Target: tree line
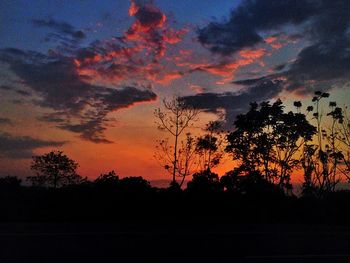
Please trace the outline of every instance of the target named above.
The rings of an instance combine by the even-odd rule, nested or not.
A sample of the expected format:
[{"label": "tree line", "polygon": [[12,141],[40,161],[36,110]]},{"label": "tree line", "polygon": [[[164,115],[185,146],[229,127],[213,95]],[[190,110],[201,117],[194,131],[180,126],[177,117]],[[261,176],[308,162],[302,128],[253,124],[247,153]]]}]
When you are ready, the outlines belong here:
[{"label": "tree line", "polygon": [[[210,220],[228,220],[227,222],[257,223],[266,222],[337,223],[350,224],[350,191],[337,189],[337,185],[350,179],[350,123],[346,108],[329,99],[329,93],[316,92],[309,105],[305,106],[299,101],[294,102],[294,110],[287,111],[282,101],[251,103],[248,111],[237,116],[232,130],[224,131],[224,124],[222,119],[208,123],[200,134],[194,136],[192,127],[198,123],[200,111],[188,105],[180,97],[164,102],[163,107],[154,110],[158,127],[164,131],[164,138],[157,141],[155,157],[169,177],[171,182],[167,188],[153,187],[150,182],[141,177],[121,177],[114,171],[100,174],[94,181],[78,174],[78,163],[61,151],[55,151],[32,157],[31,168],[34,174],[26,179],[31,186],[24,186],[19,178],[10,176],[0,178],[0,221],[27,220],[149,220],[160,220],[175,224],[179,222],[198,222]],[[220,177],[213,169],[227,159],[233,160],[233,168]],[[302,180],[302,196],[296,196],[293,188],[292,179],[297,174]]]},{"label": "tree line", "polygon": [[[251,103],[248,111],[236,117],[233,130],[224,133],[220,127],[223,123],[219,121],[210,122],[205,129],[205,134],[195,137],[186,131],[198,118],[199,110],[189,106],[180,98],[174,98],[171,102],[164,100],[163,109],[159,108],[155,112],[159,128],[168,132],[172,140],[164,139],[159,141],[156,156],[165,169],[172,174],[172,185],[182,186],[185,177],[193,174],[193,180],[199,180],[218,181],[218,176],[212,172],[212,168],[218,165],[224,156],[232,159],[236,165],[220,179],[225,189],[231,189],[241,181],[263,181],[278,187],[287,194],[292,194],[293,187],[291,183],[292,175],[300,174],[303,178],[302,189],[304,195],[312,195],[320,197],[336,190],[337,184],[350,180],[350,121],[347,107],[339,107],[336,102],[329,99],[330,93],[315,91],[309,106],[303,107],[301,101],[294,101],[295,110],[286,112],[282,101],[278,99],[274,102]],[[186,134],[182,140],[179,139],[182,133]],[[181,178],[177,182],[176,177]]]},{"label": "tree line", "polygon": [[[195,136],[190,133],[191,127],[198,121],[201,111],[188,105],[182,98],[176,97],[171,100],[164,99],[162,107],[154,111],[158,128],[170,136],[158,140],[154,157],[170,176],[171,182],[169,189],[181,190],[187,180],[187,189],[214,189],[218,191],[236,191],[245,192],[247,185],[258,185],[262,187],[271,187],[288,195],[293,195],[292,176],[298,174],[303,178],[302,187],[302,194],[321,197],[336,190],[337,185],[350,179],[350,121],[347,108],[338,106],[336,102],[329,99],[330,93],[316,91],[309,105],[304,107],[300,101],[295,101],[293,105],[296,110],[287,112],[281,100],[273,102],[251,103],[248,111],[236,116],[233,130],[223,131],[223,120],[212,121],[207,124],[202,134]],[[61,151],[53,151],[32,158],[31,168],[36,174],[27,178],[28,182],[35,187],[48,187],[57,188],[73,185],[95,184],[102,185],[132,184],[146,186],[151,184],[141,177],[119,179],[114,171],[101,175],[92,182],[77,173],[78,163],[70,158]],[[220,177],[212,170],[224,160],[229,158],[234,161],[234,167],[224,175]],[[19,185],[21,181],[14,177],[0,178],[0,185]],[[190,181],[185,179],[192,177]]]}]

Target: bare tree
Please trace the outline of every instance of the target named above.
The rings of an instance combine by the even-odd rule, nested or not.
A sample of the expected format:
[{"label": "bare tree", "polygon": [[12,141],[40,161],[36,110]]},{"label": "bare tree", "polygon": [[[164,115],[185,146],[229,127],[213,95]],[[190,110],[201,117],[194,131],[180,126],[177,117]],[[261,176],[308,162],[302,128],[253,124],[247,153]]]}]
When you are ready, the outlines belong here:
[{"label": "bare tree", "polygon": [[[180,183],[178,184],[181,188],[184,182],[186,177],[192,174],[197,170],[198,164],[196,158],[196,145],[195,140],[190,133],[186,133],[186,138],[181,140],[180,139],[177,155],[176,166],[177,168],[176,173],[176,177],[180,177]],[[171,174],[173,174],[173,157],[174,146],[170,143],[168,138],[157,141],[156,150],[154,156],[161,166],[165,168],[165,170]]]},{"label": "bare tree", "polygon": [[[170,100],[163,99],[163,108],[159,108],[155,109],[154,114],[157,119],[156,123],[157,123],[159,129],[165,131],[169,133],[173,139],[173,143],[170,143],[168,139],[160,141],[159,148],[164,154],[163,158],[170,162],[164,166],[166,170],[170,171],[172,175],[172,183],[176,185],[176,177],[178,176],[183,177],[187,175],[187,172],[183,173],[184,167],[180,168],[179,155],[184,153],[179,152],[179,148],[181,147],[181,135],[184,134],[185,130],[191,126],[194,122],[198,120],[198,115],[200,111],[186,104],[180,97],[175,97]],[[157,155],[159,157],[163,157],[158,155]],[[171,150],[171,153],[168,151]],[[187,167],[185,170],[187,171]]]}]

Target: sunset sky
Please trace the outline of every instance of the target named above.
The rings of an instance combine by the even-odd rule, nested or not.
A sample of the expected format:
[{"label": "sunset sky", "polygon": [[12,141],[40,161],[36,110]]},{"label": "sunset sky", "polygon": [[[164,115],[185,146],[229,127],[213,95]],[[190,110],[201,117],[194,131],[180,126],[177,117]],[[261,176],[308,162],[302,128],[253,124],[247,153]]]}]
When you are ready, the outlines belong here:
[{"label": "sunset sky", "polygon": [[[259,1],[219,0],[157,0],[153,1],[105,0],[69,0],[1,0],[0,5],[0,175],[16,175],[23,178],[29,174],[29,164],[32,155],[46,152],[52,149],[60,149],[80,164],[79,173],[90,178],[113,169],[121,176],[142,176],[148,180],[167,179],[166,174],[153,157],[157,139],[168,136],[157,129],[153,113],[154,109],[160,106],[163,98],[181,96],[190,104],[205,111],[191,132],[198,133],[207,121],[215,119],[218,113],[224,113],[225,128],[230,129],[236,115],[246,110],[250,102],[281,98],[289,109],[294,100],[308,101],[315,90],[329,91],[333,100],[337,100],[340,105],[349,104],[350,54],[350,0],[263,0]],[[217,172],[222,173],[231,167],[226,163]]]}]

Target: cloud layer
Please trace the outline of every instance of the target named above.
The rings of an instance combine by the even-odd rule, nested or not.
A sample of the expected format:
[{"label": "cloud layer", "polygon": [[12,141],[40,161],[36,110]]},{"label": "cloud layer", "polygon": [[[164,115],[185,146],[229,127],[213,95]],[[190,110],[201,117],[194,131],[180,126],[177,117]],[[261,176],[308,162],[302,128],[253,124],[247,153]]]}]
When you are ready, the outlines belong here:
[{"label": "cloud layer", "polygon": [[16,159],[29,158],[34,155],[33,150],[43,147],[55,147],[62,146],[65,142],[41,140],[26,136],[20,137],[14,137],[7,133],[0,133],[0,157],[11,158]]},{"label": "cloud layer", "polygon": [[[249,88],[238,94],[199,94],[185,99],[200,108],[213,110],[219,107],[223,108],[228,112],[227,121],[234,122],[230,113],[235,112],[244,102],[247,106],[250,101],[259,101],[275,97],[283,90],[300,95],[307,94],[319,89],[324,90],[330,89],[335,86],[345,85],[350,80],[350,15],[350,2],[343,0],[328,1],[324,0],[288,0],[284,1],[244,0],[236,9],[232,10],[228,20],[221,22],[212,22],[198,30],[198,39],[201,44],[215,54],[219,54],[225,57],[240,54],[247,48],[255,48],[259,45],[269,45],[274,49],[280,49],[287,42],[294,41],[298,39],[303,41],[304,47],[297,55],[296,59],[274,67],[275,72],[256,79],[249,79],[233,82],[237,85],[242,85]],[[212,98],[220,103],[211,104],[208,98]]]},{"label": "cloud layer", "polygon": [[0,60],[7,63],[12,71],[22,80],[22,83],[34,91],[41,99],[35,104],[54,110],[54,113],[48,114],[40,119],[43,120],[57,123],[57,127],[71,131],[80,134],[83,139],[98,143],[107,143],[111,142],[104,137],[103,132],[106,128],[107,117],[108,113],[119,109],[128,107],[138,102],[151,101],[156,99],[156,94],[148,88],[139,88],[128,86],[124,87],[112,88],[90,84],[89,79],[80,76],[72,58],[61,56],[47,56],[40,53],[15,49],[4,49],[0,51]]}]

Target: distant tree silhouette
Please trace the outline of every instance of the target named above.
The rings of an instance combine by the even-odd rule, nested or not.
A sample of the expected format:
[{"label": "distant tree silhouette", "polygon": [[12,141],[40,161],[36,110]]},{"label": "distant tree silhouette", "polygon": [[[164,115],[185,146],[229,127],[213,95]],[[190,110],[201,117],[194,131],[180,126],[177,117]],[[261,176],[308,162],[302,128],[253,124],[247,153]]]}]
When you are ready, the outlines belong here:
[{"label": "distant tree silhouette", "polygon": [[0,190],[12,190],[20,188],[22,180],[15,176],[6,176],[4,177],[0,177]]},{"label": "distant tree silhouette", "polygon": [[212,172],[208,169],[194,174],[192,179],[187,185],[187,191],[194,193],[217,193],[223,190],[223,188],[220,182],[218,174]]},{"label": "distant tree silhouette", "polygon": [[126,192],[141,193],[149,191],[152,188],[150,182],[146,180],[140,176],[136,177],[126,177],[119,180],[119,190],[122,191]]},{"label": "distant tree silhouette", "polygon": [[220,178],[221,185],[227,192],[236,193],[243,195],[249,196],[254,198],[269,197],[273,196],[278,197],[284,197],[284,190],[280,187],[265,179],[263,175],[258,171],[253,171],[249,173],[244,173],[240,172],[241,166],[230,171]]},{"label": "distant tree silhouette", "polygon": [[118,187],[120,180],[118,174],[117,176],[114,170],[111,171],[107,173],[103,174],[102,174],[94,180],[94,184],[99,187],[104,188],[113,189],[117,187]]},{"label": "distant tree silhouette", "polygon": [[36,176],[31,176],[27,178],[34,186],[49,186],[55,188],[67,185],[78,184],[86,180],[79,176],[76,171],[78,167],[78,163],[71,159],[61,151],[52,151],[48,153],[40,156],[34,156],[31,165],[31,169],[36,172]]},{"label": "distant tree silhouette", "polygon": [[223,141],[220,129],[222,124],[218,121],[210,121],[206,126],[204,135],[197,138],[196,147],[196,152],[199,157],[199,165],[201,171],[210,170],[218,165],[224,154],[223,147]]},{"label": "distant tree silhouette", "polygon": [[299,150],[306,142],[311,140],[316,129],[306,120],[305,114],[289,112],[284,114],[284,107],[281,101],[278,100],[272,104],[268,102],[262,102],[260,106],[256,103],[251,103],[251,107],[247,113],[238,115],[234,123],[235,127],[234,131],[229,133],[227,137],[228,143],[226,151],[232,154],[234,160],[240,161],[239,169],[237,169],[242,175],[253,174],[259,174],[268,182],[277,184],[282,188],[289,191],[291,188],[290,179],[292,170],[298,166],[298,161],[297,154]]},{"label": "distant tree silhouette", "polygon": [[[155,156],[157,160],[161,162],[162,166],[172,175],[172,182],[173,184],[177,183],[176,177],[180,177],[182,183],[188,174],[189,166],[189,159],[188,159],[191,154],[192,150],[193,141],[192,137],[187,134],[185,140],[181,143],[181,136],[197,119],[199,112],[200,111],[188,105],[179,97],[176,97],[169,101],[165,99],[163,101],[163,109],[157,108],[154,112],[154,114],[157,119],[156,123],[157,123],[159,129],[167,132],[173,137],[173,143],[170,143],[168,139],[158,141],[158,147]],[[185,158],[179,159],[182,155]]]}]

